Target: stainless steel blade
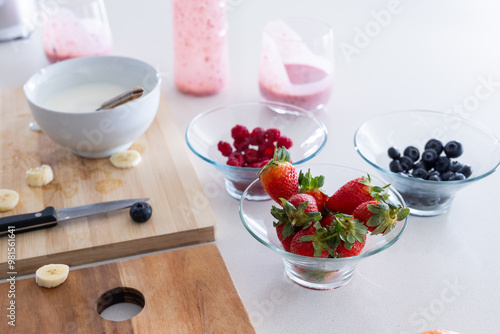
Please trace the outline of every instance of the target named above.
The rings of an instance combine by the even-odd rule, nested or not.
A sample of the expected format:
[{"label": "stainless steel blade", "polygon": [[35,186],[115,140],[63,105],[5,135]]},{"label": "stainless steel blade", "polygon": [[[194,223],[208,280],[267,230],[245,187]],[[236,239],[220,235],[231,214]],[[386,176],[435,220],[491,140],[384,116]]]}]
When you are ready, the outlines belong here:
[{"label": "stainless steel blade", "polygon": [[104,202],[80,206],[69,208],[65,208],[56,210],[57,214],[57,222],[98,214],[114,211],[126,208],[131,206],[137,202],[144,202],[150,199],[148,198],[139,198],[137,199],[132,199]]}]

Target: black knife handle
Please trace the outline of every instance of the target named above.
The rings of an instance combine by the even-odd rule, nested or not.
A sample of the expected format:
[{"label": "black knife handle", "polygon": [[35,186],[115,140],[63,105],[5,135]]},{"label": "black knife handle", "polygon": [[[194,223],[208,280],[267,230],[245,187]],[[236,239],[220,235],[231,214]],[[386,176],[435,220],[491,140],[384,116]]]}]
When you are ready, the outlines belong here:
[{"label": "black knife handle", "polygon": [[15,234],[20,233],[51,227],[57,225],[57,213],[54,207],[50,206],[39,212],[9,216],[0,218],[0,238],[9,235],[9,230],[13,230]]}]

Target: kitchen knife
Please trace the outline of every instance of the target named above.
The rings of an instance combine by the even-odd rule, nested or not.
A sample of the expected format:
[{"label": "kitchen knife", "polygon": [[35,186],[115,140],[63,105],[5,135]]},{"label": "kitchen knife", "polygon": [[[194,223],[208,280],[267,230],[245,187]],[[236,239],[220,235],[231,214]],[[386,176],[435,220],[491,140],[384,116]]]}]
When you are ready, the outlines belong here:
[{"label": "kitchen knife", "polygon": [[39,212],[16,215],[0,218],[0,237],[6,236],[10,229],[14,228],[14,233],[21,233],[55,226],[57,223],[72,219],[88,216],[114,211],[130,207],[137,202],[145,202],[150,198],[139,198],[137,199],[132,199],[104,202],[56,210],[54,207],[50,206]]}]

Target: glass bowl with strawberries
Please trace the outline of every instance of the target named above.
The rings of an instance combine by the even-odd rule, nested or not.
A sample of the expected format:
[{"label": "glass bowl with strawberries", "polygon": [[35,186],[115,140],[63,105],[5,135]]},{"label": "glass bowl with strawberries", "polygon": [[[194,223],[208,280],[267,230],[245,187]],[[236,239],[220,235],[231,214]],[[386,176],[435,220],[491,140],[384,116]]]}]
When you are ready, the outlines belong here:
[{"label": "glass bowl with strawberries", "polygon": [[[387,249],[400,239],[406,228],[409,210],[400,194],[384,181],[359,170],[339,165],[307,163],[293,166],[275,165],[271,167],[282,171],[262,171],[260,180],[254,181],[244,192],[240,200],[239,214],[244,226],[255,239],[282,257],[287,276],[293,281],[304,287],[320,290],[327,290],[341,287],[349,282],[359,262]],[[265,201],[251,201],[254,192],[260,192],[263,187],[272,199]],[[284,184],[282,187],[274,187],[272,182]],[[266,174],[271,174],[274,180],[270,180]]]},{"label": "glass bowl with strawberries", "polygon": [[[259,170],[273,157],[276,147],[286,147],[289,151],[293,164],[298,164],[306,162],[318,154],[326,144],[327,138],[327,131],[325,125],[312,113],[295,106],[274,102],[250,102],[228,105],[204,112],[195,117],[188,125],[185,136],[189,148],[199,157],[212,165],[225,176],[225,188],[228,194],[235,198],[240,199],[242,193],[253,181],[257,179]],[[264,190],[254,191],[249,198],[253,200],[265,200],[270,198]]]},{"label": "glass bowl with strawberries", "polygon": [[493,173],[500,165],[500,142],[493,133],[481,125],[454,114],[420,110],[411,110],[385,113],[363,123],[358,129],[354,137],[354,144],[358,153],[382,177],[390,182],[402,195],[411,211],[412,216],[435,216],[445,213],[450,207],[457,192],[469,185]]}]

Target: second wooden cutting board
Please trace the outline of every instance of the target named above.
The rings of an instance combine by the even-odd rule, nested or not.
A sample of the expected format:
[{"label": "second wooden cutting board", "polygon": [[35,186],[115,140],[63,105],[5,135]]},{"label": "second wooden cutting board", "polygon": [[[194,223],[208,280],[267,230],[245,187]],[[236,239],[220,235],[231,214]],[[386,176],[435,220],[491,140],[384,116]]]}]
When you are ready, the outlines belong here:
[{"label": "second wooden cutting board", "polygon": [[[143,334],[174,333],[255,333],[247,313],[235,288],[216,245],[209,244],[131,259],[113,263],[70,271],[68,278],[65,283],[55,288],[49,289],[38,287],[33,277],[15,282],[15,297],[8,298],[9,283],[0,284],[0,302],[5,314],[0,324],[0,333],[113,333],[128,334],[139,333]],[[128,320],[120,321],[106,320],[99,315],[98,310],[121,299],[124,295],[143,307],[141,312]],[[15,303],[15,328],[8,324],[7,307],[13,299]]]},{"label": "second wooden cutting board", "polygon": [[[28,126],[33,119],[21,88],[0,91],[0,188],[13,189],[20,194],[20,202],[14,210],[0,214],[0,218],[9,215],[40,211],[47,206],[53,206],[57,209],[113,200],[148,197],[153,208],[153,216],[148,222],[141,224],[133,222],[126,210],[69,221],[53,228],[16,235],[15,270],[9,270],[7,265],[8,253],[7,238],[0,238],[0,278],[6,278],[9,271],[16,271],[18,275],[33,273],[39,266],[52,262],[64,263],[72,266],[187,245],[207,242],[215,240],[214,229],[215,219],[188,156],[188,151],[182,135],[173,120],[165,101],[161,100],[156,118],[146,133],[136,140],[132,148],[138,150],[142,155],[143,160],[139,166],[128,169],[119,169],[112,166],[108,159],[87,159],[76,156],[67,149],[55,143],[42,132],[32,132]],[[53,169],[55,177],[53,182],[46,186],[37,188],[29,187],[24,180],[26,170],[48,163]]]}]

